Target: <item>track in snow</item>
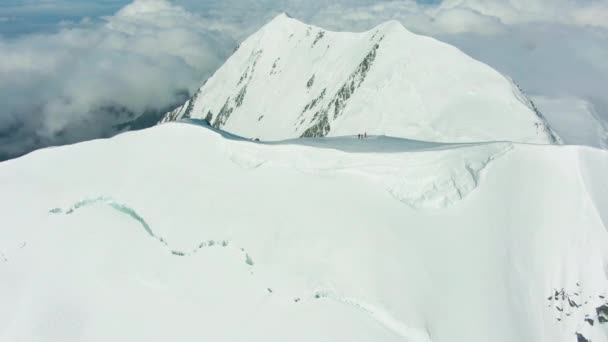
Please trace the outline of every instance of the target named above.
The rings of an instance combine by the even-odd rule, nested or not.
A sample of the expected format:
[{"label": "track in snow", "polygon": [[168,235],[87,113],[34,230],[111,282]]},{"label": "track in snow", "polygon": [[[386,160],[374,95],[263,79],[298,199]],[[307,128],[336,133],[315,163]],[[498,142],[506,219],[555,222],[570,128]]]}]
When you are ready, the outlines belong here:
[{"label": "track in snow", "polygon": [[317,291],[315,294],[315,298],[328,298],[363,311],[384,327],[401,337],[406,341],[411,342],[432,342],[430,337],[428,331],[423,331],[419,329],[413,328],[400,321],[385,310],[354,298],[340,296],[328,291]]}]

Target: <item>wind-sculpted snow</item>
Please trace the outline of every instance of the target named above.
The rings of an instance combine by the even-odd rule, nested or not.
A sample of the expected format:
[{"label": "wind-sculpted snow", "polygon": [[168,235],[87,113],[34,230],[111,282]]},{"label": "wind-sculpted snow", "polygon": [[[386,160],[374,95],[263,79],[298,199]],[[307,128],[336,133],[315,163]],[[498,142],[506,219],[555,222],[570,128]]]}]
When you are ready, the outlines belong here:
[{"label": "wind-sculpted snow", "polygon": [[[321,174],[351,174],[368,179],[380,185],[397,200],[415,208],[442,208],[447,207],[463,199],[479,186],[482,173],[489,164],[512,149],[512,143],[501,143],[470,145],[465,148],[458,148],[454,145],[431,144],[404,140],[370,136],[367,140],[359,140],[355,137],[341,137],[326,141],[318,140],[314,142],[309,141],[304,143],[327,149],[327,153],[322,153],[295,145],[285,149],[285,143],[267,144],[254,144],[247,146],[231,146],[226,148],[230,160],[241,167],[254,169],[267,164],[274,164],[308,173]],[[393,147],[395,155],[374,154],[373,152],[389,151]],[[338,150],[340,146],[350,146],[350,152],[342,152]],[[297,159],[292,158],[293,149],[298,150],[301,158]],[[433,150],[433,153],[419,153]],[[361,145],[359,151],[357,145]]]},{"label": "wind-sculpted snow", "polygon": [[479,147],[477,153],[468,156],[458,155],[455,161],[453,156],[448,154],[458,154],[453,152],[447,152],[443,158],[439,157],[435,160],[422,161],[423,166],[408,165],[403,167],[403,174],[393,175],[394,180],[387,184],[388,190],[395,198],[416,208],[429,208],[446,207],[466,198],[479,184],[482,171],[494,160],[510,150],[513,146],[506,143],[502,145]]},{"label": "wind-sculpted snow", "polygon": [[[369,179],[379,184],[396,199],[414,208],[442,208],[447,207],[463,199],[478,187],[482,173],[489,164],[512,149],[513,143],[455,144],[430,143],[396,138],[370,136],[364,140],[358,140],[354,137],[344,137],[325,139],[308,139],[269,143],[255,143],[241,144],[246,139],[240,138],[224,142],[224,149],[230,160],[240,167],[247,169],[257,169],[268,163],[309,173],[338,174],[352,174]],[[318,155],[316,150],[304,147],[310,145],[327,151]],[[302,158],[293,158],[294,150],[298,151]],[[421,154],[425,151],[434,153]],[[197,123],[191,120],[186,122]]]},{"label": "wind-sculpted snow", "polygon": [[[110,197],[103,196],[92,199],[86,199],[78,202],[64,210],[60,208],[52,208],[49,212],[53,214],[61,214],[70,215],[83,208],[96,205],[106,205],[119,212],[126,215],[137,222],[146,232],[149,236],[157,240],[169,249],[173,255],[180,256],[190,256],[196,253],[202,248],[216,246],[229,247],[229,241],[225,240],[209,240],[199,243],[195,248],[188,252],[174,249],[170,246],[166,240],[156,235],[144,218],[137,213],[134,209],[125,204],[116,201]],[[244,259],[246,264],[253,266],[254,264],[252,258],[242,248],[240,249],[244,254]]]}]

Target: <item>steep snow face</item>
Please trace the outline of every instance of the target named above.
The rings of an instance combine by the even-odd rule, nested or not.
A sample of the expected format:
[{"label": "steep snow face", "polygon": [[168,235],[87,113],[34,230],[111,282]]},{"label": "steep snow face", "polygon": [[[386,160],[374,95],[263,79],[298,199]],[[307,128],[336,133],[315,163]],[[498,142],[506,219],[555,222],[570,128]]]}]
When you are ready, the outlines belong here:
[{"label": "steep snow face", "polygon": [[536,96],[533,98],[534,102],[546,116],[546,119],[559,136],[566,144],[585,145],[599,148],[608,149],[608,123],[598,116],[593,104],[582,99],[574,98],[556,98]]},{"label": "steep snow face", "polygon": [[257,143],[195,125],[172,123],[106,140],[38,151],[22,158],[0,164],[0,206],[3,210],[0,234],[0,341],[320,341],[503,342],[524,341],[574,342],[586,340],[606,342],[608,314],[608,180],[608,152],[584,147],[524,145],[511,143],[442,144],[381,137],[359,140],[352,136],[321,139],[301,139],[272,143]]},{"label": "steep snow face", "polygon": [[302,23],[285,15],[280,15],[241,44],[237,51],[199,90],[190,101],[165,116],[164,122],[188,117],[206,119],[216,127],[247,137],[276,140],[299,137],[338,136],[365,132],[420,140],[444,142],[511,141],[546,143],[555,142],[555,138],[544,120],[514,83],[486,65],[474,60],[455,48],[431,38],[412,34],[397,22],[389,22],[363,33],[332,32]]}]

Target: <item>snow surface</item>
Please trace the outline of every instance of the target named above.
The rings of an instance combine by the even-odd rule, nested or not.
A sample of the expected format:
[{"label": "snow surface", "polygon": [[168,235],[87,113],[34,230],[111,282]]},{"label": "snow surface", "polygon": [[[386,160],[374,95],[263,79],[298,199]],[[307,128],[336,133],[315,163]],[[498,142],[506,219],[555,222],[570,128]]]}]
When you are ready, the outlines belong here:
[{"label": "snow surface", "polygon": [[186,118],[208,119],[214,126],[243,136],[265,140],[280,140],[304,136],[313,137],[349,135],[363,133],[401,137],[419,140],[443,142],[514,141],[540,143],[555,143],[555,137],[542,116],[513,82],[488,66],[471,58],[456,48],[427,37],[410,33],[398,22],[390,21],[364,33],[333,32],[302,23],[283,14],[279,16],[243,42],[235,53],[199,90],[187,103],[166,115],[163,122]]},{"label": "snow surface", "polygon": [[576,145],[583,145],[606,149],[608,149],[608,124],[598,116],[593,104],[582,99],[576,98],[555,98],[540,96],[533,96],[534,102],[544,114],[552,129],[554,129],[564,143]]},{"label": "snow surface", "polygon": [[108,139],[43,150],[0,164],[0,207],[3,215],[0,232],[0,341],[401,341],[418,342],[525,341],[576,342],[578,333],[595,342],[608,342],[606,325],[599,322],[608,293],[608,152],[587,147],[519,144],[515,143],[442,144],[376,136],[361,141],[352,136],[257,143],[192,122],[162,125]]}]

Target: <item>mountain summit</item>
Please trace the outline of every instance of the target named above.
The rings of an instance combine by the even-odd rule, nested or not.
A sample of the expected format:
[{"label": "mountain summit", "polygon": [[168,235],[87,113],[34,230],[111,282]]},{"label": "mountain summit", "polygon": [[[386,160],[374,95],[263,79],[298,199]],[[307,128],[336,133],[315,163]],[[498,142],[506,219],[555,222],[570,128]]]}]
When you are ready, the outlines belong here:
[{"label": "mountain summit", "polygon": [[315,137],[349,135],[363,132],[437,142],[466,142],[500,140],[541,143],[555,143],[557,139],[538,110],[513,82],[488,66],[471,58],[456,48],[431,38],[411,33],[396,21],[387,22],[369,31],[360,33],[332,32],[303,23],[282,13],[242,43],[234,54],[184,105],[165,115],[161,122],[190,118],[206,119],[215,127],[244,136],[273,140],[301,137]]}]

